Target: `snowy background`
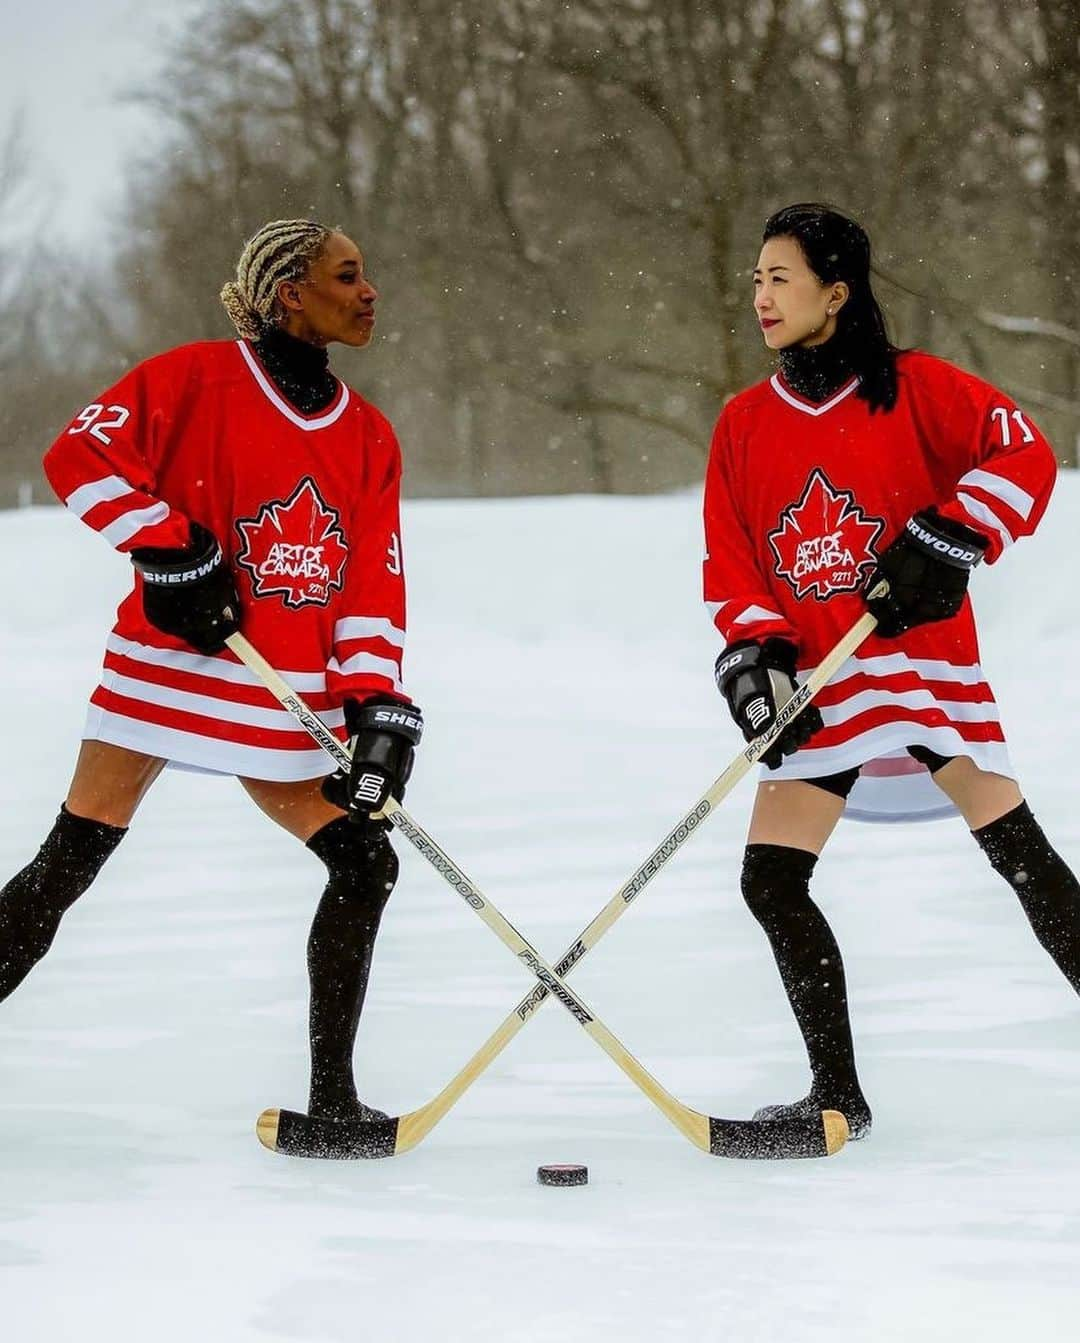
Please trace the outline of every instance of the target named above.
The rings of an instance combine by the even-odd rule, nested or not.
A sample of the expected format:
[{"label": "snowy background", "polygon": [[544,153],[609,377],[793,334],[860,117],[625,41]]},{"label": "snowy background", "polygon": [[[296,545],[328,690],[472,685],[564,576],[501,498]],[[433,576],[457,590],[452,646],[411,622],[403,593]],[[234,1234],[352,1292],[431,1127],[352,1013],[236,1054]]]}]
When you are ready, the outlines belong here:
[{"label": "snowy background", "polygon": [[[393,1339],[395,1343],[728,1338],[739,1343],[1064,1338],[1075,1328],[1080,1220],[1080,1007],[959,822],[882,829],[842,825],[818,870],[816,889],[845,950],[864,1083],[876,1112],[873,1138],[826,1162],[728,1163],[701,1155],[673,1130],[556,1005],[547,1006],[413,1154],[377,1163],[295,1163],[262,1150],[252,1128],[264,1105],[303,1106],[306,1090],[304,938],[322,881],[316,861],[254,810],[234,782],[170,773],[159,782],[97,887],[69,914],[52,954],[0,1011],[0,1320],[11,1343]],[[710,680],[715,645],[698,602],[699,502],[692,493],[667,497],[411,503],[405,517],[411,581],[410,683],[430,723],[408,807],[545,954],[554,959],[739,748]],[[753,789],[747,780],[573,975],[578,991],[670,1090],[697,1109],[734,1116],[805,1092],[806,1064],[764,940],[738,898],[737,872]],[[28,510],[0,518],[3,755],[0,875],[30,858],[62,799],[110,613],[127,581],[127,565],[58,511]],[[520,966],[405,843],[402,877],[384,923],[357,1057],[363,1095],[395,1113],[423,1105],[458,1069],[528,987]],[[985,659],[1028,798],[1059,849],[1080,864],[1075,796],[1078,684],[1074,574],[1080,480],[1064,478],[1040,535],[976,578]],[[585,1189],[539,1189],[534,1168],[551,1161],[588,1162]]]}]

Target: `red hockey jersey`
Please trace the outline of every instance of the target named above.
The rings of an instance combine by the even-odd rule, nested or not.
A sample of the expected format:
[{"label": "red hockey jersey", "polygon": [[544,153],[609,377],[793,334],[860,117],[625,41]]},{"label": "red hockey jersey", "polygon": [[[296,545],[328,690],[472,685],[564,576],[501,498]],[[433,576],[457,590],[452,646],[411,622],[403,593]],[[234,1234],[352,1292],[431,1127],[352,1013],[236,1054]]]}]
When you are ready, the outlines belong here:
[{"label": "red hockey jersey", "polygon": [[[241,630],[342,737],[344,700],[386,693],[404,699],[401,672],[405,625],[405,595],[399,521],[400,451],[387,418],[342,383],[330,407],[304,416],[282,397],[247,341],[188,344],[138,366],[76,416],[45,456],[45,472],[65,506],[119,550],[187,544],[191,519],[217,536],[236,579],[242,609]],[[333,766],[231,651],[207,657],[149,625],[143,614],[138,574],[134,588],[120,606],[106,649],[102,681],[93,695],[84,735],[199,769],[281,781],[317,777]]]},{"label": "red hockey jersey", "polygon": [[[881,550],[899,533],[912,513],[929,505],[985,535],[991,564],[1017,539],[1033,532],[1045,510],[1056,476],[1056,457],[1041,432],[1011,399],[983,381],[933,356],[910,351],[898,357],[898,401],[892,412],[871,414],[853,379],[820,406],[806,402],[777,375],[739,394],[725,406],[714,432],[706,478],[704,592],[710,614],[724,642],[780,636],[798,644],[800,670],[812,668],[866,609],[859,593]],[[946,801],[904,749],[916,743],[945,756],[969,755],[981,768],[1013,776],[996,704],[979,664],[977,635],[969,598],[955,618],[914,629],[895,641],[871,636],[817,698],[826,727],[768,778],[816,778],[858,766],[862,771],[846,813],[862,819],[897,819],[952,812]]]}]

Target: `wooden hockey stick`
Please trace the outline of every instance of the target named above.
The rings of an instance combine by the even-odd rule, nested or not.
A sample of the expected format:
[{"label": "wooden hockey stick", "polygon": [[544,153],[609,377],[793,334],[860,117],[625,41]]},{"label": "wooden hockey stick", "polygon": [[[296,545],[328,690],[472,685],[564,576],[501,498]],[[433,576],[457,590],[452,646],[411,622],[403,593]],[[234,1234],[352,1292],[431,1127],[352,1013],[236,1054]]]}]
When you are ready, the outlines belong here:
[{"label": "wooden hockey stick", "polygon": [[[682,1132],[705,1151],[732,1156],[796,1156],[832,1154],[846,1140],[846,1124],[836,1112],[824,1112],[821,1121],[797,1121],[794,1130],[786,1121],[762,1126],[749,1121],[719,1120],[686,1108],[652,1078],[562,982],[562,978],[606,932],[651,879],[737,783],[873,629],[876,622],[868,613],[842,638],[790,700],[769,732],[751,742],[598,914],[552,970],[397,803],[390,803],[384,812],[540,980],[446,1087],[424,1107],[399,1117],[368,1122],[320,1120],[291,1111],[268,1110],[259,1118],[259,1139],[271,1149],[301,1155],[377,1157],[402,1153],[418,1144],[518,1032],[531,1014],[553,993]],[[242,635],[234,635],[228,642],[237,655],[344,769],[349,765],[349,752]]]}]

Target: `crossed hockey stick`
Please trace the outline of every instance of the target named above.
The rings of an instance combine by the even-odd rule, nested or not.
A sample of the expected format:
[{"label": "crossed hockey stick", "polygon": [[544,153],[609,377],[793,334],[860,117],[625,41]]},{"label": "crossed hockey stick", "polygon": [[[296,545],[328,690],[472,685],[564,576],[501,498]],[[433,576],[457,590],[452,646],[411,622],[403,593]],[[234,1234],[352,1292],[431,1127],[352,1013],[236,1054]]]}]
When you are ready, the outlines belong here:
[{"label": "crossed hockey stick", "polygon": [[[722,1119],[698,1113],[670,1094],[635,1058],[565,982],[564,976],[602,937],[650,881],[873,630],[877,620],[867,612],[844,635],[782,709],[770,729],[747,746],[600,911],[552,968],[394,798],[388,801],[382,812],[539,981],[441,1092],[419,1109],[397,1117],[371,1121],[326,1120],[286,1110],[266,1110],[256,1125],[259,1138],[269,1149],[293,1155],[344,1158],[373,1158],[400,1154],[419,1144],[470,1085],[484,1071],[547,998],[554,995],[593,1039],[689,1140],[702,1151],[732,1157],[777,1158],[833,1155],[847,1140],[847,1122],[838,1111],[824,1111],[819,1119],[754,1122]],[[352,761],[348,749],[244,637],[236,633],[226,643],[339,766],[347,772]],[[872,595],[886,591],[883,582]]]}]

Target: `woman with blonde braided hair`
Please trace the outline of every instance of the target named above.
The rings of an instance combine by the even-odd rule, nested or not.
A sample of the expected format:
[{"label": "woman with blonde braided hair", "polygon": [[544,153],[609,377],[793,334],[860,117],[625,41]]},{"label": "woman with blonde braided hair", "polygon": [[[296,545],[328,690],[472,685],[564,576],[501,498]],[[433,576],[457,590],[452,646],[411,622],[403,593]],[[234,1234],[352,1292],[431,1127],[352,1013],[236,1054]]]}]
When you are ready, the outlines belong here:
[{"label": "woman with blonde braided hair", "polygon": [[[60,434],[44,460],[48,479],[67,508],[133,561],[134,582],[107,640],[102,679],[93,695],[73,780],[54,827],[34,859],[0,891],[0,1001],[48,950],[64,913],[87,888],[122,838],[144,795],[166,765],[237,776],[252,800],[324,862],[330,874],[309,937],[311,1073],[310,1112],[331,1118],[379,1117],[357,1098],[351,1058],[379,919],[398,872],[384,823],[372,819],[390,792],[400,798],[423,725],[419,710],[379,716],[380,707],[411,704],[401,682],[405,595],[398,515],[401,453],[387,418],[329,371],[327,345],[367,346],[373,336],[376,296],[357,245],[341,231],[298,218],[268,222],[249,239],[220,297],[239,338],[186,345],[146,360],[82,409]],[[240,629],[354,748],[354,779],[327,775],[326,759],[225,645]]]},{"label": "woman with blonde braided hair", "polygon": [[282,220],[269,223],[250,239],[242,253],[237,266],[236,279],[228,281],[222,288],[220,299],[239,335],[255,342],[270,329],[279,325],[285,313],[278,299],[277,286],[284,281],[302,279],[333,235],[333,231],[320,224],[305,220]]}]

